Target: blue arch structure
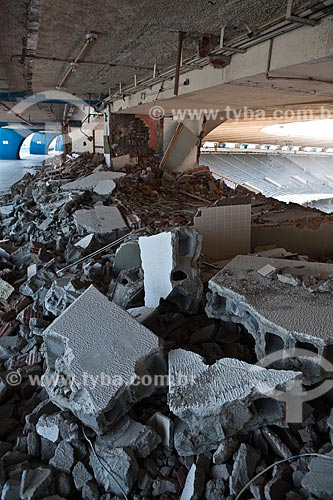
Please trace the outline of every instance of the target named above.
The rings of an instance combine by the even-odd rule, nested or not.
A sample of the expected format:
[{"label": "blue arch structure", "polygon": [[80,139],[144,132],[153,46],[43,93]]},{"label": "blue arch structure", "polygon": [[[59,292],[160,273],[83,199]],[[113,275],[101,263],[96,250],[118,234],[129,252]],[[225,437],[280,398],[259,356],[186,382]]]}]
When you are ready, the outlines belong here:
[{"label": "blue arch structure", "polygon": [[20,149],[26,137],[30,135],[33,131],[26,129],[15,130],[15,129],[0,128],[0,159],[5,160],[12,160],[20,159],[19,154]]},{"label": "blue arch structure", "polygon": [[64,150],[63,138],[62,135],[58,135],[56,141],[55,147],[55,151],[59,152],[63,152]]},{"label": "blue arch structure", "polygon": [[59,134],[55,133],[46,133],[36,132],[35,134],[34,132],[30,145],[30,154],[33,155],[47,155],[50,144],[55,138]]}]

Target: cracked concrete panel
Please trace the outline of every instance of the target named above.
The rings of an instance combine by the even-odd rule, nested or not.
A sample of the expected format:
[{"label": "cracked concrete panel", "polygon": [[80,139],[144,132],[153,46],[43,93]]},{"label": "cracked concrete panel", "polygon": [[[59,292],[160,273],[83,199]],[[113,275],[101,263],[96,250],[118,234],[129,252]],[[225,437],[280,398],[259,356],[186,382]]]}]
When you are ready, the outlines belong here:
[{"label": "cracked concrete panel", "polygon": [[[333,321],[333,294],[312,291],[303,285],[295,286],[291,283],[283,283],[278,278],[283,269],[287,269],[289,273],[311,276],[328,280],[333,273],[333,265],[313,262],[276,259],[250,256],[237,256],[226,266],[210,280],[207,299],[206,312],[209,317],[242,324],[254,337],[256,344],[256,353],[259,359],[280,350],[298,348],[332,359],[333,337],[330,326]],[[320,366],[307,358],[302,358],[303,367],[311,370],[304,374],[313,382],[321,378]],[[277,269],[277,277],[273,276],[266,277],[261,275],[259,271],[266,265],[271,265]],[[289,360],[288,368],[293,366]]]},{"label": "cracked concrete panel", "polygon": [[65,191],[84,190],[94,190],[98,185],[103,186],[103,183],[106,182],[112,181],[115,187],[116,185],[114,181],[119,178],[123,177],[125,174],[117,172],[103,171],[98,171],[100,172],[95,172],[90,175],[85,177],[68,183],[63,185],[61,189]]},{"label": "cracked concrete panel", "polygon": [[323,456],[317,457],[312,459],[309,466],[310,470],[304,477],[301,482],[304,489],[313,494],[318,498],[324,500],[332,500],[333,482],[333,457],[332,452],[327,455],[327,458]]},{"label": "cracked concrete panel", "polygon": [[74,214],[74,219],[77,226],[82,228],[87,231],[95,234],[108,235],[118,230],[128,229],[126,223],[117,207],[112,206],[96,205],[92,210],[83,209],[77,210]]},{"label": "cracked concrete panel", "polygon": [[286,427],[284,403],[271,398],[272,391],[278,388],[283,389],[287,383],[299,379],[300,372],[267,369],[231,358],[223,358],[211,366],[207,365],[201,356],[193,352],[177,349],[169,353],[169,386],[168,403],[171,411],[186,423],[192,434],[202,441],[203,449],[216,449],[219,443],[226,437],[234,434],[242,430],[249,430],[267,423]]},{"label": "cracked concrete panel", "polygon": [[161,298],[167,298],[178,305],[180,310],[188,312],[196,312],[202,299],[202,285],[197,261],[200,255],[202,239],[198,232],[195,228],[188,228],[181,227],[152,236],[144,236],[139,238],[139,243],[144,274],[145,303],[146,307],[158,307]]},{"label": "cracked concrete panel", "polygon": [[102,433],[126,412],[135,402],[152,393],[154,389],[152,385],[144,387],[138,382],[138,377],[155,370],[156,364],[159,365],[159,340],[155,335],[135,320],[132,316],[110,301],[94,287],[90,287],[72,304],[45,330],[44,338],[47,369],[42,381],[52,401],[61,408],[68,408],[87,425]]}]

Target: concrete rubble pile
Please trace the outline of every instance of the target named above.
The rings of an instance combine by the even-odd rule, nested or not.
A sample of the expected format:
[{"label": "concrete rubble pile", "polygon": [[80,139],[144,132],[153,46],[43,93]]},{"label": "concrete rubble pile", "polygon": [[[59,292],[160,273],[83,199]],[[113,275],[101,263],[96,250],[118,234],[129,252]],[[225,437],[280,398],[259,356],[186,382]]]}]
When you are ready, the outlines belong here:
[{"label": "concrete rubble pile", "polygon": [[[44,500],[78,499],[89,500],[148,499],[175,500],[233,500],[247,487],[240,499],[273,500],[333,499],[333,413],[329,396],[321,396],[303,403],[303,422],[288,422],[285,400],[278,396],[291,390],[312,389],[325,378],[324,369],[315,362],[319,355],[332,361],[331,311],[333,266],[327,263],[315,263],[281,248],[257,251],[255,255],[234,257],[223,269],[202,257],[202,238],[191,223],[199,207],[212,205],[222,198],[242,195],[215,180],[205,166],[182,174],[160,173],[151,159],[118,172],[109,171],[100,155],[83,154],[62,163],[57,159],[13,186],[12,192],[1,197],[0,267],[0,500]],[[284,355],[288,349],[305,349],[308,354],[296,362]],[[315,452],[316,458],[308,455],[265,469],[283,459]],[[282,350],[282,357],[263,364],[264,359]],[[263,471],[250,485],[249,481]]]}]

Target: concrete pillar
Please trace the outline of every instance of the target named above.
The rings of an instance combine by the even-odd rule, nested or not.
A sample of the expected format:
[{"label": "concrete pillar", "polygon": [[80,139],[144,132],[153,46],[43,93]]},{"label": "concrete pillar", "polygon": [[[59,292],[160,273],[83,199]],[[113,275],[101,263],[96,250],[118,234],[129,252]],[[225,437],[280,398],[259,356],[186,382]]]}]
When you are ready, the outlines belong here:
[{"label": "concrete pillar", "polygon": [[108,168],[111,168],[111,161],[110,140],[110,109],[109,105],[107,105],[104,111],[104,130],[103,134],[104,154],[105,161]]},{"label": "concrete pillar", "polygon": [[71,154],[72,150],[72,141],[69,134],[69,127],[68,123],[63,123],[62,128],[62,136],[64,149],[63,152],[63,157],[66,158],[66,156]]}]

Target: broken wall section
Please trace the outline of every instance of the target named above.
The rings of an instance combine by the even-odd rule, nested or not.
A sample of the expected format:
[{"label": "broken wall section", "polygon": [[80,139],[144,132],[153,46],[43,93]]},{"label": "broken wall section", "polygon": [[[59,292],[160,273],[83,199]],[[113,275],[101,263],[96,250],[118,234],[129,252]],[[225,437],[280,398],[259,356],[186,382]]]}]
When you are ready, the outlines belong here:
[{"label": "broken wall section", "polygon": [[144,274],[145,307],[158,307],[162,297],[176,303],[180,310],[186,312],[196,312],[201,304],[203,290],[198,263],[201,251],[202,238],[196,229],[187,227],[179,227],[172,230],[151,236],[139,238],[139,243]]},{"label": "broken wall section", "polygon": [[200,208],[194,219],[194,225],[203,237],[203,254],[213,259],[219,260],[231,258],[239,254],[245,254],[250,253],[251,237],[251,200],[247,197],[241,198],[232,198],[219,201],[217,205],[206,208]]},{"label": "broken wall section", "polygon": [[130,154],[130,158],[138,157],[139,161],[144,157],[158,158],[162,155],[163,147],[163,120],[157,120],[149,116],[144,115],[122,114],[110,113],[110,136],[109,136],[111,152],[111,158]]}]

